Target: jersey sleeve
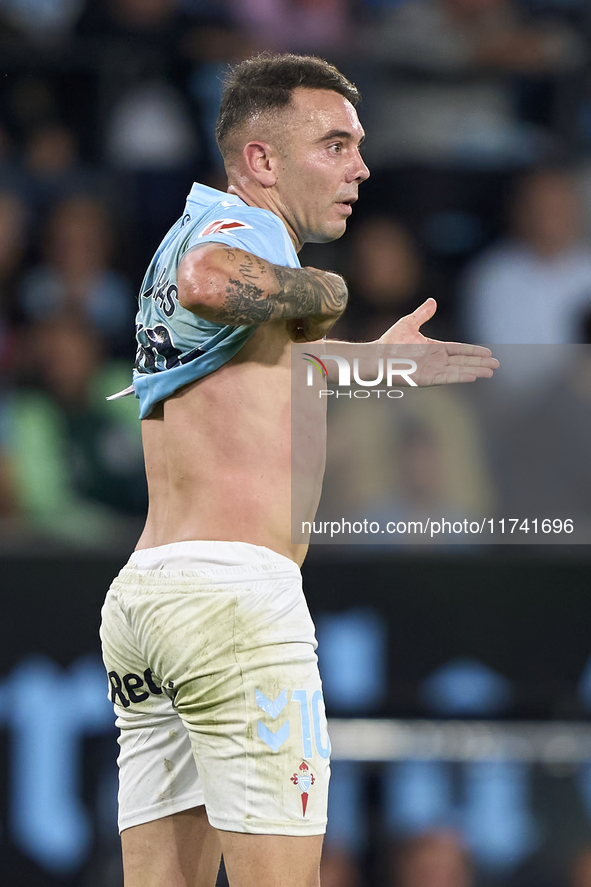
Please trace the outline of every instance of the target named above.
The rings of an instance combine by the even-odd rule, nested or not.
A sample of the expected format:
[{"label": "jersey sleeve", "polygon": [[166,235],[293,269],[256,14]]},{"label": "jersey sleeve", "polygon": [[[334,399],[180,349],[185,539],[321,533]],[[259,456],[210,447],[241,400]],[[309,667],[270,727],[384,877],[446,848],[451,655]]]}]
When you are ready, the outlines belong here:
[{"label": "jersey sleeve", "polygon": [[225,206],[219,204],[192,228],[185,242],[183,254],[188,251],[208,242],[216,242],[231,247],[240,248],[272,263],[290,267],[299,267],[299,260],[283,222],[270,211],[248,206],[232,204]]}]

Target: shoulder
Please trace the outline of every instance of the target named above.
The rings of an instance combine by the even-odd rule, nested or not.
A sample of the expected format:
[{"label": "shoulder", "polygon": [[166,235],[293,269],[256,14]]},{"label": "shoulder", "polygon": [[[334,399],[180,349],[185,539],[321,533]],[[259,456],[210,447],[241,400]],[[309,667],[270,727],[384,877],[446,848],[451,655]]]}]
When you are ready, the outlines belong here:
[{"label": "shoulder", "polygon": [[183,244],[182,253],[208,242],[220,243],[230,247],[238,247],[272,263],[298,267],[299,263],[294,248],[284,224],[275,214],[268,210],[224,200],[211,206],[206,213],[189,222]]}]

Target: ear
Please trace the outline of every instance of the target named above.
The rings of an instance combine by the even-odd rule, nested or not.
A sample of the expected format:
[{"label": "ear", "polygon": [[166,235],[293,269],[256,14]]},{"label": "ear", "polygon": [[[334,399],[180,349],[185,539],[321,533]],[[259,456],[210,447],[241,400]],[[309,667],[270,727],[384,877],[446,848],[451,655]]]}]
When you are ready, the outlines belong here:
[{"label": "ear", "polygon": [[264,187],[272,187],[277,182],[278,156],[277,151],[268,143],[256,141],[251,141],[243,148],[243,156],[247,169],[251,176],[257,180]]}]

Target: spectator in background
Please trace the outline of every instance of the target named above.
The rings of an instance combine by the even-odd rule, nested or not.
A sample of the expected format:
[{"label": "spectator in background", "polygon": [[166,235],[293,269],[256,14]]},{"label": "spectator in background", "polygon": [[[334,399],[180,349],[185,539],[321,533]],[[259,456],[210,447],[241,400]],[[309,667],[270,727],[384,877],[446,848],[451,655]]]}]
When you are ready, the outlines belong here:
[{"label": "spectator in background", "polygon": [[187,168],[195,158],[198,150],[194,131],[182,97],[173,87],[163,81],[145,79],[124,93],[113,109],[107,127],[107,151],[110,162],[116,168],[133,171],[163,171]]},{"label": "spectator in background", "polygon": [[17,499],[15,493],[13,479],[11,473],[10,461],[7,457],[2,444],[2,431],[0,428],[0,526],[3,540],[6,540],[6,532],[8,528],[13,526],[18,527],[18,508]]},{"label": "spectator in background", "polygon": [[352,31],[350,7],[348,0],[226,0],[235,23],[251,41],[262,49],[277,51],[290,51],[312,53],[320,53],[334,51],[341,53],[348,49]]},{"label": "spectator in background", "polygon": [[385,14],[375,31],[378,41],[374,57],[439,73],[461,69],[487,68],[503,72],[540,74],[550,71],[567,70],[583,62],[583,46],[572,31],[554,19],[527,21],[522,18],[512,0],[407,0]]},{"label": "spectator in background", "polygon": [[511,237],[474,261],[467,271],[461,292],[461,309],[464,331],[471,341],[499,344],[512,343],[568,344],[583,342],[583,321],[591,309],[591,248],[584,242],[580,203],[573,179],[563,171],[545,170],[527,174],[515,193],[511,215]]},{"label": "spectator in background", "polygon": [[202,154],[199,140],[185,99],[181,92],[168,81],[153,78],[141,80],[124,89],[108,115],[105,137],[107,160],[129,198],[133,227],[136,232],[138,266],[145,267],[162,231],[173,224],[179,203],[183,203],[191,183],[201,167]]},{"label": "spectator in background", "polygon": [[89,324],[72,315],[55,315],[32,324],[23,342],[24,362],[29,381],[5,399],[2,410],[3,443],[10,462],[19,507],[29,524],[52,538],[97,545],[113,543],[132,536],[139,529],[135,523],[126,531],[125,517],[143,518],[146,505],[146,491],[136,403],[121,401],[106,403],[105,396],[127,383],[128,363],[102,363],[100,337]]},{"label": "spectator in background", "polygon": [[8,132],[3,120],[0,118],[0,188],[2,191],[7,190],[20,190],[21,182],[22,178],[15,157],[15,150]]},{"label": "spectator in background", "polygon": [[459,835],[455,832],[441,829],[419,835],[410,839],[392,854],[390,861],[390,877],[387,883],[389,887],[471,887],[474,883],[474,875],[472,862]]},{"label": "spectator in background", "polygon": [[[499,498],[499,514],[516,514],[533,517],[544,516],[573,520],[574,529],[568,537],[569,542],[586,544],[591,537],[591,462],[589,458],[591,443],[591,348],[581,349],[550,349],[559,352],[562,360],[556,367],[547,359],[539,366],[535,352],[549,349],[533,349],[535,384],[527,386],[514,405],[509,399],[504,405],[502,419],[495,430],[492,426],[489,438],[492,442],[497,494]],[[526,364],[518,368],[524,376],[529,368]],[[507,355],[503,366],[513,363],[511,355]],[[541,376],[544,385],[536,384]]]},{"label": "spectator in background", "polygon": [[78,25],[78,32],[86,36],[112,37],[117,36],[128,39],[149,40],[156,42],[161,37],[163,47],[167,47],[171,34],[176,33],[176,25],[181,4],[176,0],[87,0],[86,7]]},{"label": "spectator in background", "polygon": [[[495,504],[490,473],[486,463],[481,431],[464,393],[434,388],[423,392],[419,398],[405,397],[395,400],[396,408],[386,410],[382,399],[374,398],[359,400],[354,410],[345,399],[329,402],[330,428],[327,443],[326,471],[317,520],[332,520],[339,514],[351,521],[365,519],[386,525],[389,521],[425,521],[441,514],[451,521],[492,513]],[[431,542],[429,536],[409,535],[395,537],[395,543]]]},{"label": "spectator in background", "polygon": [[587,846],[577,854],[572,862],[568,880],[568,887],[591,887],[591,846]]},{"label": "spectator in background", "polygon": [[445,511],[447,517],[452,521],[460,516],[458,509],[451,506],[446,488],[444,461],[445,457],[441,441],[433,429],[421,424],[410,424],[402,428],[396,455],[399,467],[400,487],[400,496],[396,504],[398,511],[392,513],[392,519],[415,520],[425,520],[432,514],[437,514]]},{"label": "spectator in background", "polygon": [[106,184],[105,177],[95,170],[82,164],[80,160],[76,134],[71,128],[56,122],[50,122],[35,125],[26,142],[24,150],[24,163],[22,168],[23,182],[23,194],[33,211],[43,219],[56,202],[82,192],[98,194],[105,191]]},{"label": "spectator in background", "polygon": [[16,346],[17,296],[17,284],[20,267],[26,246],[27,211],[24,203],[17,194],[7,191],[0,193],[0,386],[4,385],[13,368]]},{"label": "spectator in background", "polygon": [[186,97],[176,84],[182,79],[179,69],[182,61],[186,67],[189,59],[185,57],[185,43],[188,48],[193,39],[190,19],[183,15],[180,3],[175,0],[93,0],[79,23],[79,34],[98,40],[100,46],[109,48],[120,60],[116,78],[111,79],[107,93],[104,136],[105,160],[127,198],[133,227],[136,231],[138,269],[144,267],[161,235],[161,230],[174,222],[178,203],[184,200],[194,174],[198,175],[201,167],[201,145]]},{"label": "spectator in background", "polygon": [[[424,263],[413,237],[405,227],[391,217],[377,216],[366,220],[356,227],[349,238],[349,269],[346,275],[351,295],[348,310],[335,327],[335,337],[351,341],[371,341],[379,336],[379,331],[390,326],[406,314],[410,313],[429,296],[435,295],[432,289],[427,291]],[[431,331],[431,335],[439,335],[439,331]]]},{"label": "spectator in background", "polygon": [[[549,20],[522,21],[511,0],[411,0],[382,14],[365,35],[363,47],[369,47],[369,59],[382,67],[377,86],[378,95],[367,123],[369,158],[384,165],[402,161],[451,164],[504,166],[532,160],[548,147],[540,132],[516,119],[513,94],[509,82],[498,75],[546,76],[551,78],[584,65],[586,50],[579,36],[565,25]],[[388,72],[393,65],[405,73],[395,79]]]},{"label": "spectator in background", "polygon": [[14,367],[17,337],[15,326],[16,284],[19,267],[25,250],[27,214],[26,207],[17,194],[9,191],[0,192],[0,512],[1,534],[5,540],[8,536],[9,524],[18,518],[18,503],[12,475],[10,461],[7,456],[2,404],[9,384],[12,380],[12,372]]},{"label": "spectator in background", "polygon": [[2,13],[7,23],[11,25],[27,39],[39,44],[54,44],[65,40],[69,35],[84,6],[85,0],[33,0],[1,0],[0,5]]},{"label": "spectator in background", "polygon": [[44,242],[45,262],[32,269],[23,280],[20,299],[22,309],[29,320],[44,320],[66,312],[95,326],[108,343],[110,352],[117,355],[126,354],[130,348],[129,336],[135,308],[135,298],[129,281],[109,265],[113,250],[112,225],[105,205],[91,197],[77,196],[64,201],[56,207],[49,220]]}]

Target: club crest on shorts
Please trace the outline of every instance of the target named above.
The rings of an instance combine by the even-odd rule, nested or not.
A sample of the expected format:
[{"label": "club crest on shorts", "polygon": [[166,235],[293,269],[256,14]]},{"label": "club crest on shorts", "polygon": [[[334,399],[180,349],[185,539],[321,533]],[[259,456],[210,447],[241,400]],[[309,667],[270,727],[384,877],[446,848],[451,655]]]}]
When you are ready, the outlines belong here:
[{"label": "club crest on shorts", "polygon": [[299,773],[294,773],[291,779],[292,783],[300,789],[301,793],[303,816],[305,816],[308,802],[308,793],[311,786],[314,785],[315,779],[313,774],[306,763],[303,760],[299,767]]}]

